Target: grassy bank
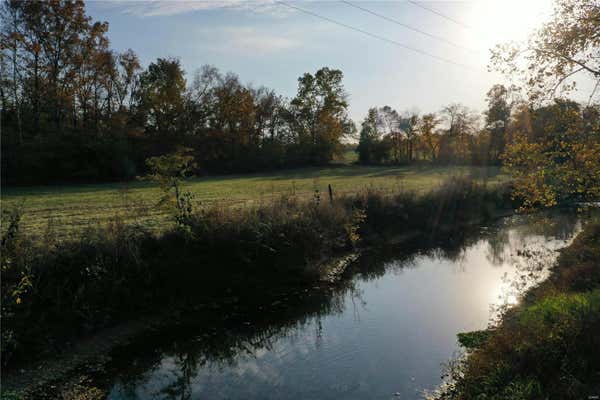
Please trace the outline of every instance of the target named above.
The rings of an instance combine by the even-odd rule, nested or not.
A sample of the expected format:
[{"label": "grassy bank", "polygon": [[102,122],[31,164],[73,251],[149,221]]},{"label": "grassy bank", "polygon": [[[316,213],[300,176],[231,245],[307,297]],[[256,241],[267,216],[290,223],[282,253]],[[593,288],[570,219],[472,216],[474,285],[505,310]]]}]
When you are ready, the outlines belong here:
[{"label": "grassy bank", "polygon": [[[394,167],[342,166],[324,168],[309,168],[257,174],[204,177],[187,181],[184,188],[194,194],[195,200],[205,206],[256,206],[267,203],[284,195],[310,199],[316,190],[326,192],[331,184],[336,196],[355,194],[366,189],[390,192],[401,190],[425,192],[434,188],[452,176],[467,175],[489,180],[490,184],[505,179],[496,167],[438,167],[414,166]],[[90,227],[108,223],[116,215],[125,222],[135,222],[154,232],[172,228],[165,212],[154,206],[161,195],[161,189],[148,182],[134,182],[127,184],[111,184],[27,187],[10,187],[2,189],[1,204],[3,209],[9,209],[20,204],[24,211],[21,228],[31,234],[52,230],[62,239],[77,236]]]},{"label": "grassy bank", "polygon": [[270,290],[278,285],[307,285],[326,274],[322,263],[334,256],[402,234],[421,235],[424,240],[442,240],[457,236],[466,224],[492,217],[512,207],[507,186],[489,187],[465,178],[455,179],[424,194],[405,191],[393,193],[369,190],[353,195],[334,197],[333,201],[317,192],[308,200],[288,195],[260,207],[229,208],[215,207],[202,209],[192,215],[182,224],[176,225],[160,234],[153,233],[142,225],[128,224],[117,218],[105,227],[90,228],[76,238],[60,241],[50,232],[34,239],[20,229],[19,216],[15,214],[2,238],[2,348],[3,362],[17,362],[31,355],[58,348],[66,338],[93,332],[117,321],[166,307],[259,290]]},{"label": "grassy bank", "polygon": [[437,397],[445,399],[585,399],[600,395],[600,279],[600,223],[596,222],[587,226],[571,245],[562,251],[548,279],[526,293],[520,304],[506,311],[497,325],[486,331],[473,332],[459,335],[459,341],[468,349],[467,358],[457,362],[450,370],[450,376],[454,381]]}]

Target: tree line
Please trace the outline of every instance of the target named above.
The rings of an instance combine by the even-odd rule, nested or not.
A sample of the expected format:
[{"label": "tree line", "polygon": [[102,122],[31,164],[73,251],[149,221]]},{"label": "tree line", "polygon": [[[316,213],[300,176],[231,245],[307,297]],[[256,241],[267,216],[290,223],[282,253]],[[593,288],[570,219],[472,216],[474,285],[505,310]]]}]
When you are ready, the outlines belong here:
[{"label": "tree line", "polygon": [[[388,106],[371,108],[358,129],[348,115],[348,99],[341,70],[326,68],[299,76],[297,93],[291,100],[268,88],[244,84],[235,73],[225,73],[207,64],[187,75],[177,58],[159,58],[144,68],[132,49],[119,53],[110,48],[107,22],[94,21],[86,12],[83,0],[22,1],[4,0],[0,12],[0,74],[2,183],[38,183],[129,179],[147,173],[147,159],[183,149],[196,160],[197,173],[247,172],[288,167],[326,164],[342,154],[346,142],[356,140],[360,164],[401,164],[419,162],[463,164],[505,164],[529,177],[523,181],[523,191],[532,193],[527,184],[543,197],[544,185],[557,186],[553,175],[531,177],[532,171],[544,171],[555,164],[557,175],[567,167],[575,175],[575,167],[585,164],[587,170],[598,171],[593,155],[597,151],[600,113],[592,94],[587,105],[567,100],[540,101],[545,97],[554,98],[558,88],[573,88],[568,80],[578,73],[599,80],[597,22],[598,9],[586,3],[557,0],[556,17],[537,31],[524,49],[500,46],[493,51],[492,66],[506,73],[509,78],[525,77],[519,85],[494,85],[487,94],[487,106],[482,116],[460,104],[451,104],[436,113],[399,112]],[[595,171],[586,187],[600,179]],[[568,164],[569,157],[584,161]],[[514,58],[526,54],[523,64]],[[574,143],[566,154],[565,143]],[[565,186],[570,178],[563,174]]]},{"label": "tree line", "polygon": [[347,113],[348,104],[341,71],[326,67],[298,78],[298,93],[293,99],[287,99],[268,88],[243,84],[236,74],[222,72],[210,65],[202,66],[187,77],[177,58],[159,58],[144,69],[133,49],[120,53],[111,49],[107,35],[108,23],[95,21],[86,14],[84,2],[67,0],[41,1],[6,0],[2,6],[0,99],[2,103],[2,170],[4,182],[124,179],[143,172],[145,158],[170,152],[181,146],[191,148],[201,169],[210,172],[248,171],[279,167],[322,164],[331,161],[341,150],[341,138],[353,134],[355,128]]},{"label": "tree line", "polygon": [[475,113],[463,105],[457,103],[446,106],[440,113],[429,113],[421,115],[415,112],[400,113],[389,106],[371,108],[362,122],[357,149],[360,162],[366,164],[404,164],[419,161],[426,161],[438,163],[475,164],[498,162],[501,151],[499,142],[492,147],[489,139],[479,127],[480,121]]},{"label": "tree line", "polygon": [[[538,104],[525,100],[520,94],[519,87],[496,84],[486,94],[487,109],[480,115],[460,103],[450,104],[437,113],[428,113],[420,115],[416,112],[401,113],[389,106],[371,108],[361,124],[357,149],[360,162],[366,164],[395,164],[422,161],[445,164],[506,164],[517,142],[525,136],[531,140],[546,141],[552,136],[564,137],[567,129],[578,129],[582,135],[589,135],[598,130],[597,123],[600,114],[600,110],[597,105],[584,105],[567,99],[556,99],[549,103]],[[572,113],[568,118],[566,112]]]}]

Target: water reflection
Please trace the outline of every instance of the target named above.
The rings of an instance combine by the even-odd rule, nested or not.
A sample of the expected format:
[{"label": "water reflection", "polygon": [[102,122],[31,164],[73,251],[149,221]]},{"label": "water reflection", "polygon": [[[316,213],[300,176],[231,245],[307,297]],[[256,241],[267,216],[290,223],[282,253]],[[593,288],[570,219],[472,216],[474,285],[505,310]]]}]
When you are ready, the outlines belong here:
[{"label": "water reflection", "polygon": [[507,218],[492,226],[457,235],[452,241],[408,244],[366,253],[350,268],[343,280],[334,286],[325,285],[274,294],[262,298],[243,299],[224,308],[206,305],[168,329],[146,335],[135,345],[116,351],[109,375],[109,399],[211,399],[242,398],[246,399],[311,398],[327,399],[392,398],[396,392],[403,398],[419,398],[424,389],[432,389],[440,383],[440,364],[450,358],[457,349],[455,336],[457,332],[484,328],[494,314],[504,306],[516,302],[521,291],[545,275],[545,266],[557,255],[555,250],[565,245],[580,228],[579,219],[571,213]]}]

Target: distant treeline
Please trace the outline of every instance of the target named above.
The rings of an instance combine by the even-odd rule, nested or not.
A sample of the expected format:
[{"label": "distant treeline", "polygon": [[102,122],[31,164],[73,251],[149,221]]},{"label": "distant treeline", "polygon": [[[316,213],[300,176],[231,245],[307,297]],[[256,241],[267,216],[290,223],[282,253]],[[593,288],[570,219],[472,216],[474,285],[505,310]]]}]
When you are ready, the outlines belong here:
[{"label": "distant treeline", "polygon": [[461,104],[452,104],[443,108],[440,112],[421,115],[413,112],[402,114],[390,107],[371,108],[362,123],[358,148],[359,162],[366,164],[386,164],[409,163],[421,160],[445,164],[499,164],[514,159],[522,149],[516,147],[518,141],[524,138],[531,143],[546,143],[554,137],[564,140],[580,139],[574,135],[589,137],[597,134],[600,109],[597,105],[585,106],[570,100],[557,99],[553,103],[535,106],[519,99],[518,88],[494,85],[487,94],[488,107],[482,118],[476,113]]},{"label": "distant treeline", "polygon": [[8,1],[2,5],[0,98],[2,102],[2,168],[3,182],[21,183],[30,182],[109,180],[130,178],[143,173],[145,159],[154,155],[167,153],[180,146],[192,147],[201,170],[215,172],[244,171],[330,162],[341,150],[341,138],[355,133],[354,123],[347,116],[347,97],[342,84],[342,71],[324,68],[313,74],[306,73],[298,79],[298,94],[289,101],[268,88],[242,84],[236,74],[222,72],[211,66],[202,66],[187,78],[177,58],[159,58],[143,70],[137,55],[130,49],[121,54],[111,50],[107,36],[108,23],[94,21],[86,13],[83,1]]}]

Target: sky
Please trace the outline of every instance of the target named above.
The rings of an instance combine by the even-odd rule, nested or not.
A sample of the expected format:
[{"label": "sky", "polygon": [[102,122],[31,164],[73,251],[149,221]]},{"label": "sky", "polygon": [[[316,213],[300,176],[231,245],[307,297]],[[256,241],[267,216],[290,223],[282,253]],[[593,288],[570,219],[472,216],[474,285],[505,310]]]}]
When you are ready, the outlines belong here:
[{"label": "sky", "polygon": [[[94,19],[109,22],[109,38],[113,49],[121,51],[131,48],[136,52],[145,67],[158,57],[179,57],[189,78],[195,69],[206,64],[237,73],[243,82],[271,88],[289,98],[295,95],[297,87],[297,78],[307,71],[312,73],[324,66],[341,69],[344,74],[344,84],[349,95],[349,115],[356,121],[362,120],[370,107],[388,105],[400,111],[436,112],[449,103],[459,102],[478,111],[485,109],[485,94],[493,84],[505,82],[500,74],[488,71],[489,49],[496,43],[525,39],[529,32],[551,15],[552,3],[545,0],[521,0],[444,2],[376,1],[301,1],[285,0],[285,4],[272,0],[238,1],[89,1],[86,10]],[[296,7],[346,25],[342,26],[305,13],[284,4]],[[358,6],[388,18],[388,20],[352,6]],[[424,33],[411,30],[400,24],[407,25]],[[587,93],[583,89],[579,96],[584,99]]]}]

